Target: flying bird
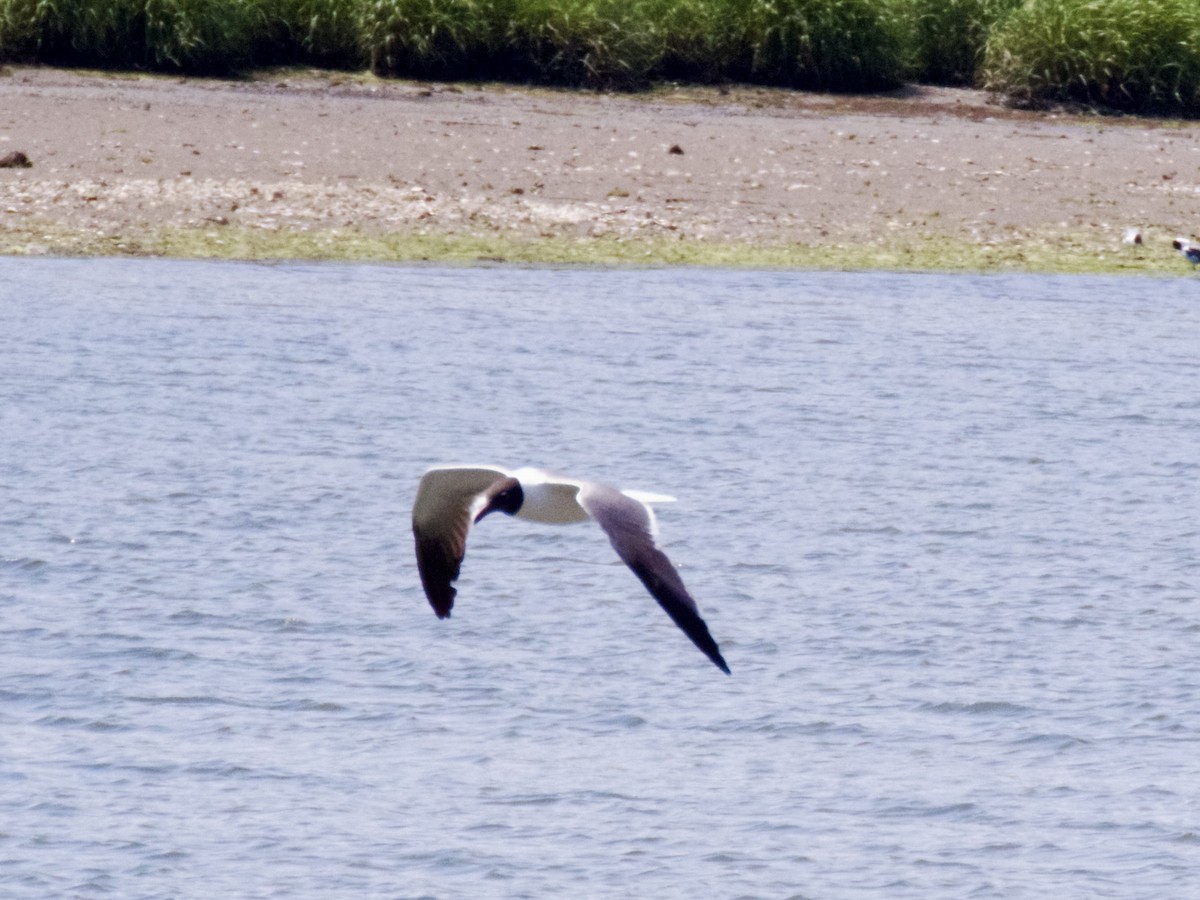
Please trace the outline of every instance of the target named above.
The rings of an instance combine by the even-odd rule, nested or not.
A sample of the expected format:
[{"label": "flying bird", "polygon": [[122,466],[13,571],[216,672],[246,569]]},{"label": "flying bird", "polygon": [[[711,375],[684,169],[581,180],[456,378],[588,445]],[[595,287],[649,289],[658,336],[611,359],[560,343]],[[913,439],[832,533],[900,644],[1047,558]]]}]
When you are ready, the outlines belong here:
[{"label": "flying bird", "polygon": [[1195,267],[1200,264],[1200,246],[1184,238],[1178,237],[1171,242],[1173,247],[1180,252],[1183,257]]},{"label": "flying bird", "polygon": [[657,523],[649,503],[673,501],[671,497],[613,488],[607,485],[557,476],[539,469],[523,468],[512,471],[492,466],[446,467],[430,468],[419,483],[412,514],[418,569],[425,594],[439,619],[449,617],[457,591],[452,583],[458,579],[470,528],[492,512],[549,524],[569,524],[592,519],[604,530],[616,552],[676,624],[715,665],[728,675],[730,670],[676,569],[656,544]]}]

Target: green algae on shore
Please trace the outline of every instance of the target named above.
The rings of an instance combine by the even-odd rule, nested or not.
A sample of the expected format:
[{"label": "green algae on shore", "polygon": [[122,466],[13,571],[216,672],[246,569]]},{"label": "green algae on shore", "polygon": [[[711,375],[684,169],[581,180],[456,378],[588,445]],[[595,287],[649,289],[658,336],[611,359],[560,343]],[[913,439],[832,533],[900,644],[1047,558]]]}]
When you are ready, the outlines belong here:
[{"label": "green algae on shore", "polygon": [[809,270],[869,270],[949,272],[1187,276],[1191,274],[1165,240],[1158,251],[1148,246],[1105,247],[1088,234],[1027,235],[1018,241],[982,243],[938,236],[899,237],[887,243],[752,243],[714,240],[594,236],[534,236],[518,233],[419,233],[369,234],[351,229],[301,232],[225,226],[202,228],[163,228],[119,234],[12,225],[0,229],[0,255],[114,256],[277,261],[291,260],[382,263],[426,262],[459,265],[498,263],[538,265],[668,266]]}]

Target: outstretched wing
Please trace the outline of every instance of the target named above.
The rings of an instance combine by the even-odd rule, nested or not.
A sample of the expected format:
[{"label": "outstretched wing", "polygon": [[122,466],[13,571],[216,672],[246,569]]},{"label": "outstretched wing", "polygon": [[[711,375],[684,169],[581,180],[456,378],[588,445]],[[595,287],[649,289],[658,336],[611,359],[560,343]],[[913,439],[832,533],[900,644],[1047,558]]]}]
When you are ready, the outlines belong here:
[{"label": "outstretched wing", "polygon": [[474,511],[485,502],[491,490],[509,478],[509,473],[499,468],[483,467],[440,467],[428,470],[420,481],[412,513],[412,524],[416,547],[417,564],[423,588],[430,603],[439,618],[449,617],[457,591],[452,585],[459,575]]},{"label": "outstretched wing", "polygon": [[619,491],[604,485],[588,484],[579,493],[579,503],[605,531],[618,555],[642,582],[649,592],[672,619],[707,657],[727,675],[730,671],[697,606],[670,560],[655,544],[653,515],[646,505]]}]

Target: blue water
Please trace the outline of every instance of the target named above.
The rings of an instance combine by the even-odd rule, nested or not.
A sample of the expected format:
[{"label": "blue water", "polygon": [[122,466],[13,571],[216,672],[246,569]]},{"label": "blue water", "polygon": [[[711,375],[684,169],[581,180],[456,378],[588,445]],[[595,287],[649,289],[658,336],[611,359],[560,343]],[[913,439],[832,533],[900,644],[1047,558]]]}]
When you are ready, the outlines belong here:
[{"label": "blue water", "polygon": [[[1200,281],[1175,280],[716,272],[409,268],[0,259],[0,897],[351,897],[1176,898],[1200,892]],[[422,594],[413,563],[408,511],[422,470],[441,462],[534,464],[680,498],[659,510],[663,547],[681,569],[734,673],[724,677],[675,629],[590,524],[555,529],[492,516],[472,534],[453,619],[437,621]]]}]

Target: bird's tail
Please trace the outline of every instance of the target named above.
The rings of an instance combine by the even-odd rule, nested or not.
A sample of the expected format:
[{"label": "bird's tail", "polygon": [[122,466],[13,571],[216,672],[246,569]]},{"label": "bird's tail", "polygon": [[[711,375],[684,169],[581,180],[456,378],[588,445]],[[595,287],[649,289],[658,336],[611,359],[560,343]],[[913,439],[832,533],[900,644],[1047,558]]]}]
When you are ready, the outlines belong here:
[{"label": "bird's tail", "polygon": [[645,504],[676,502],[676,498],[672,496],[641,491],[633,490],[622,490],[621,493],[630,498]]}]

